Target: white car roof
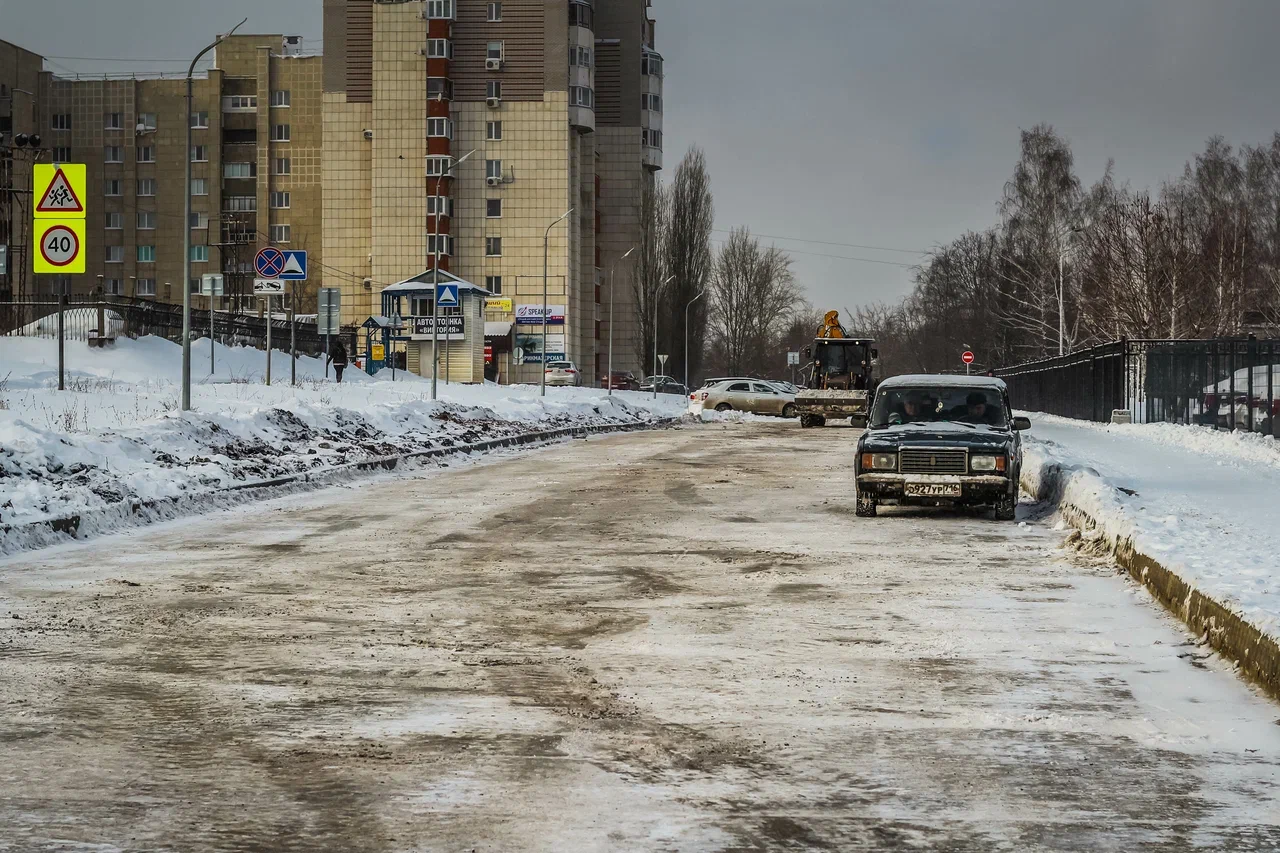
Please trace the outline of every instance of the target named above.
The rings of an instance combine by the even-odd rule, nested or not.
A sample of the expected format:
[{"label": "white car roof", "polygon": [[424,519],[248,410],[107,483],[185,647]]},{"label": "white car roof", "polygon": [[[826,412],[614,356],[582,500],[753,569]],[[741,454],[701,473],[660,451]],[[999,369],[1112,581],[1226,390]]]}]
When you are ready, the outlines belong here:
[{"label": "white car roof", "polygon": [[884,380],[877,386],[881,389],[922,386],[943,387],[990,388],[1003,391],[1008,388],[1002,379],[994,377],[945,374],[911,374],[891,377]]}]

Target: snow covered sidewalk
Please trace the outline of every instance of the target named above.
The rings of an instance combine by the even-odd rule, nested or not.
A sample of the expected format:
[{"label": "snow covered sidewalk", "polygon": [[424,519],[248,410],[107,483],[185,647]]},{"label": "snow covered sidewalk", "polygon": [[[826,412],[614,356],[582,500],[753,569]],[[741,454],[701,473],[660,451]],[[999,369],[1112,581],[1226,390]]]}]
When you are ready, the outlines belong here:
[{"label": "snow covered sidewalk", "polygon": [[1205,427],[1170,425],[1101,425],[1038,414],[1027,440],[1023,482],[1032,492],[1057,491],[1061,502],[1086,513],[1098,526],[1097,532],[1112,542],[1130,541],[1134,549],[1177,575],[1189,587],[1218,602],[1273,638],[1280,637],[1280,444],[1270,437],[1245,433],[1217,432]]},{"label": "snow covered sidewalk", "polygon": [[344,465],[439,448],[450,448],[568,428],[637,425],[683,415],[684,398],[623,393],[611,397],[593,389],[553,388],[544,400],[536,387],[440,385],[440,400],[431,402],[428,383],[415,376],[384,371],[375,379],[349,370],[340,386],[325,377],[322,361],[299,358],[299,387],[289,385],[290,361],[286,353],[273,352],[273,386],[262,385],[266,354],[256,349],[217,347],[217,374],[208,376],[208,340],[194,344],[193,412],[177,412],[180,348],[162,338],[122,339],[112,348],[92,351],[83,341],[66,343],[67,391],[57,392],[56,342],[50,339],[0,338],[0,553],[34,546],[22,528],[73,516],[102,514],[98,529],[109,529],[120,517],[114,509],[140,503],[196,499],[257,482],[330,470]]}]

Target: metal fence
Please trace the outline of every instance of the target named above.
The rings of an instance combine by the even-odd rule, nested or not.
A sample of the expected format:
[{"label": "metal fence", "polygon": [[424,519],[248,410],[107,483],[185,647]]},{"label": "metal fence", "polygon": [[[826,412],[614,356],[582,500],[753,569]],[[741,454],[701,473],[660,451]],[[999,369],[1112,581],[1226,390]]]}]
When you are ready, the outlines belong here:
[{"label": "metal fence", "polygon": [[[88,296],[69,296],[63,308],[64,337],[69,340],[130,337],[153,335],[180,343],[182,335],[182,305],[135,298]],[[0,302],[0,336],[57,338],[59,303],[56,297],[20,302]],[[266,317],[216,311],[213,318],[215,340],[226,346],[245,346],[266,350]],[[317,333],[314,314],[296,323],[295,334],[297,352],[318,357],[324,350],[324,338]],[[289,319],[278,317],[272,320],[272,348],[288,349],[290,337]],[[192,308],[191,328],[194,338],[210,337],[210,311]],[[343,341],[350,339],[355,331],[343,329]]]},{"label": "metal fence", "polygon": [[1134,422],[1194,424],[1280,435],[1280,341],[1234,338],[1205,340],[1133,340],[1110,343],[1065,356],[1028,363],[995,371],[1008,385],[1015,407],[1097,422],[1109,422],[1115,410],[1129,411]]}]

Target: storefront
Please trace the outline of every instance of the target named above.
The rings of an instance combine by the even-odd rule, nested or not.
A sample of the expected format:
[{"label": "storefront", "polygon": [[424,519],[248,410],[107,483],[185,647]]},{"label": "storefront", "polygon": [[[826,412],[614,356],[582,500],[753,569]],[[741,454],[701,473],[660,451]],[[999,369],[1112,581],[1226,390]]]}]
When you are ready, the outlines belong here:
[{"label": "storefront", "polygon": [[382,313],[398,330],[390,344],[404,352],[404,363],[407,371],[426,377],[431,376],[432,350],[435,346],[439,382],[481,383],[485,376],[485,345],[484,300],[489,295],[486,290],[444,270],[439,271],[440,305],[432,314],[435,295],[435,275],[431,270],[382,290]]}]

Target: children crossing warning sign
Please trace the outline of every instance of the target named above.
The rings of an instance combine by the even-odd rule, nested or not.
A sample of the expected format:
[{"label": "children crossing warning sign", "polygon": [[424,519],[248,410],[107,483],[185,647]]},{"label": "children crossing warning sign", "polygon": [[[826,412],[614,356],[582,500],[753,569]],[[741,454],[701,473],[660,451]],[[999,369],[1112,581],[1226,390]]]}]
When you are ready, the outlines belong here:
[{"label": "children crossing warning sign", "polygon": [[85,217],[86,209],[83,200],[86,196],[86,166],[82,164],[35,164],[33,172],[37,202],[34,212],[35,219],[52,218],[64,219]]}]

